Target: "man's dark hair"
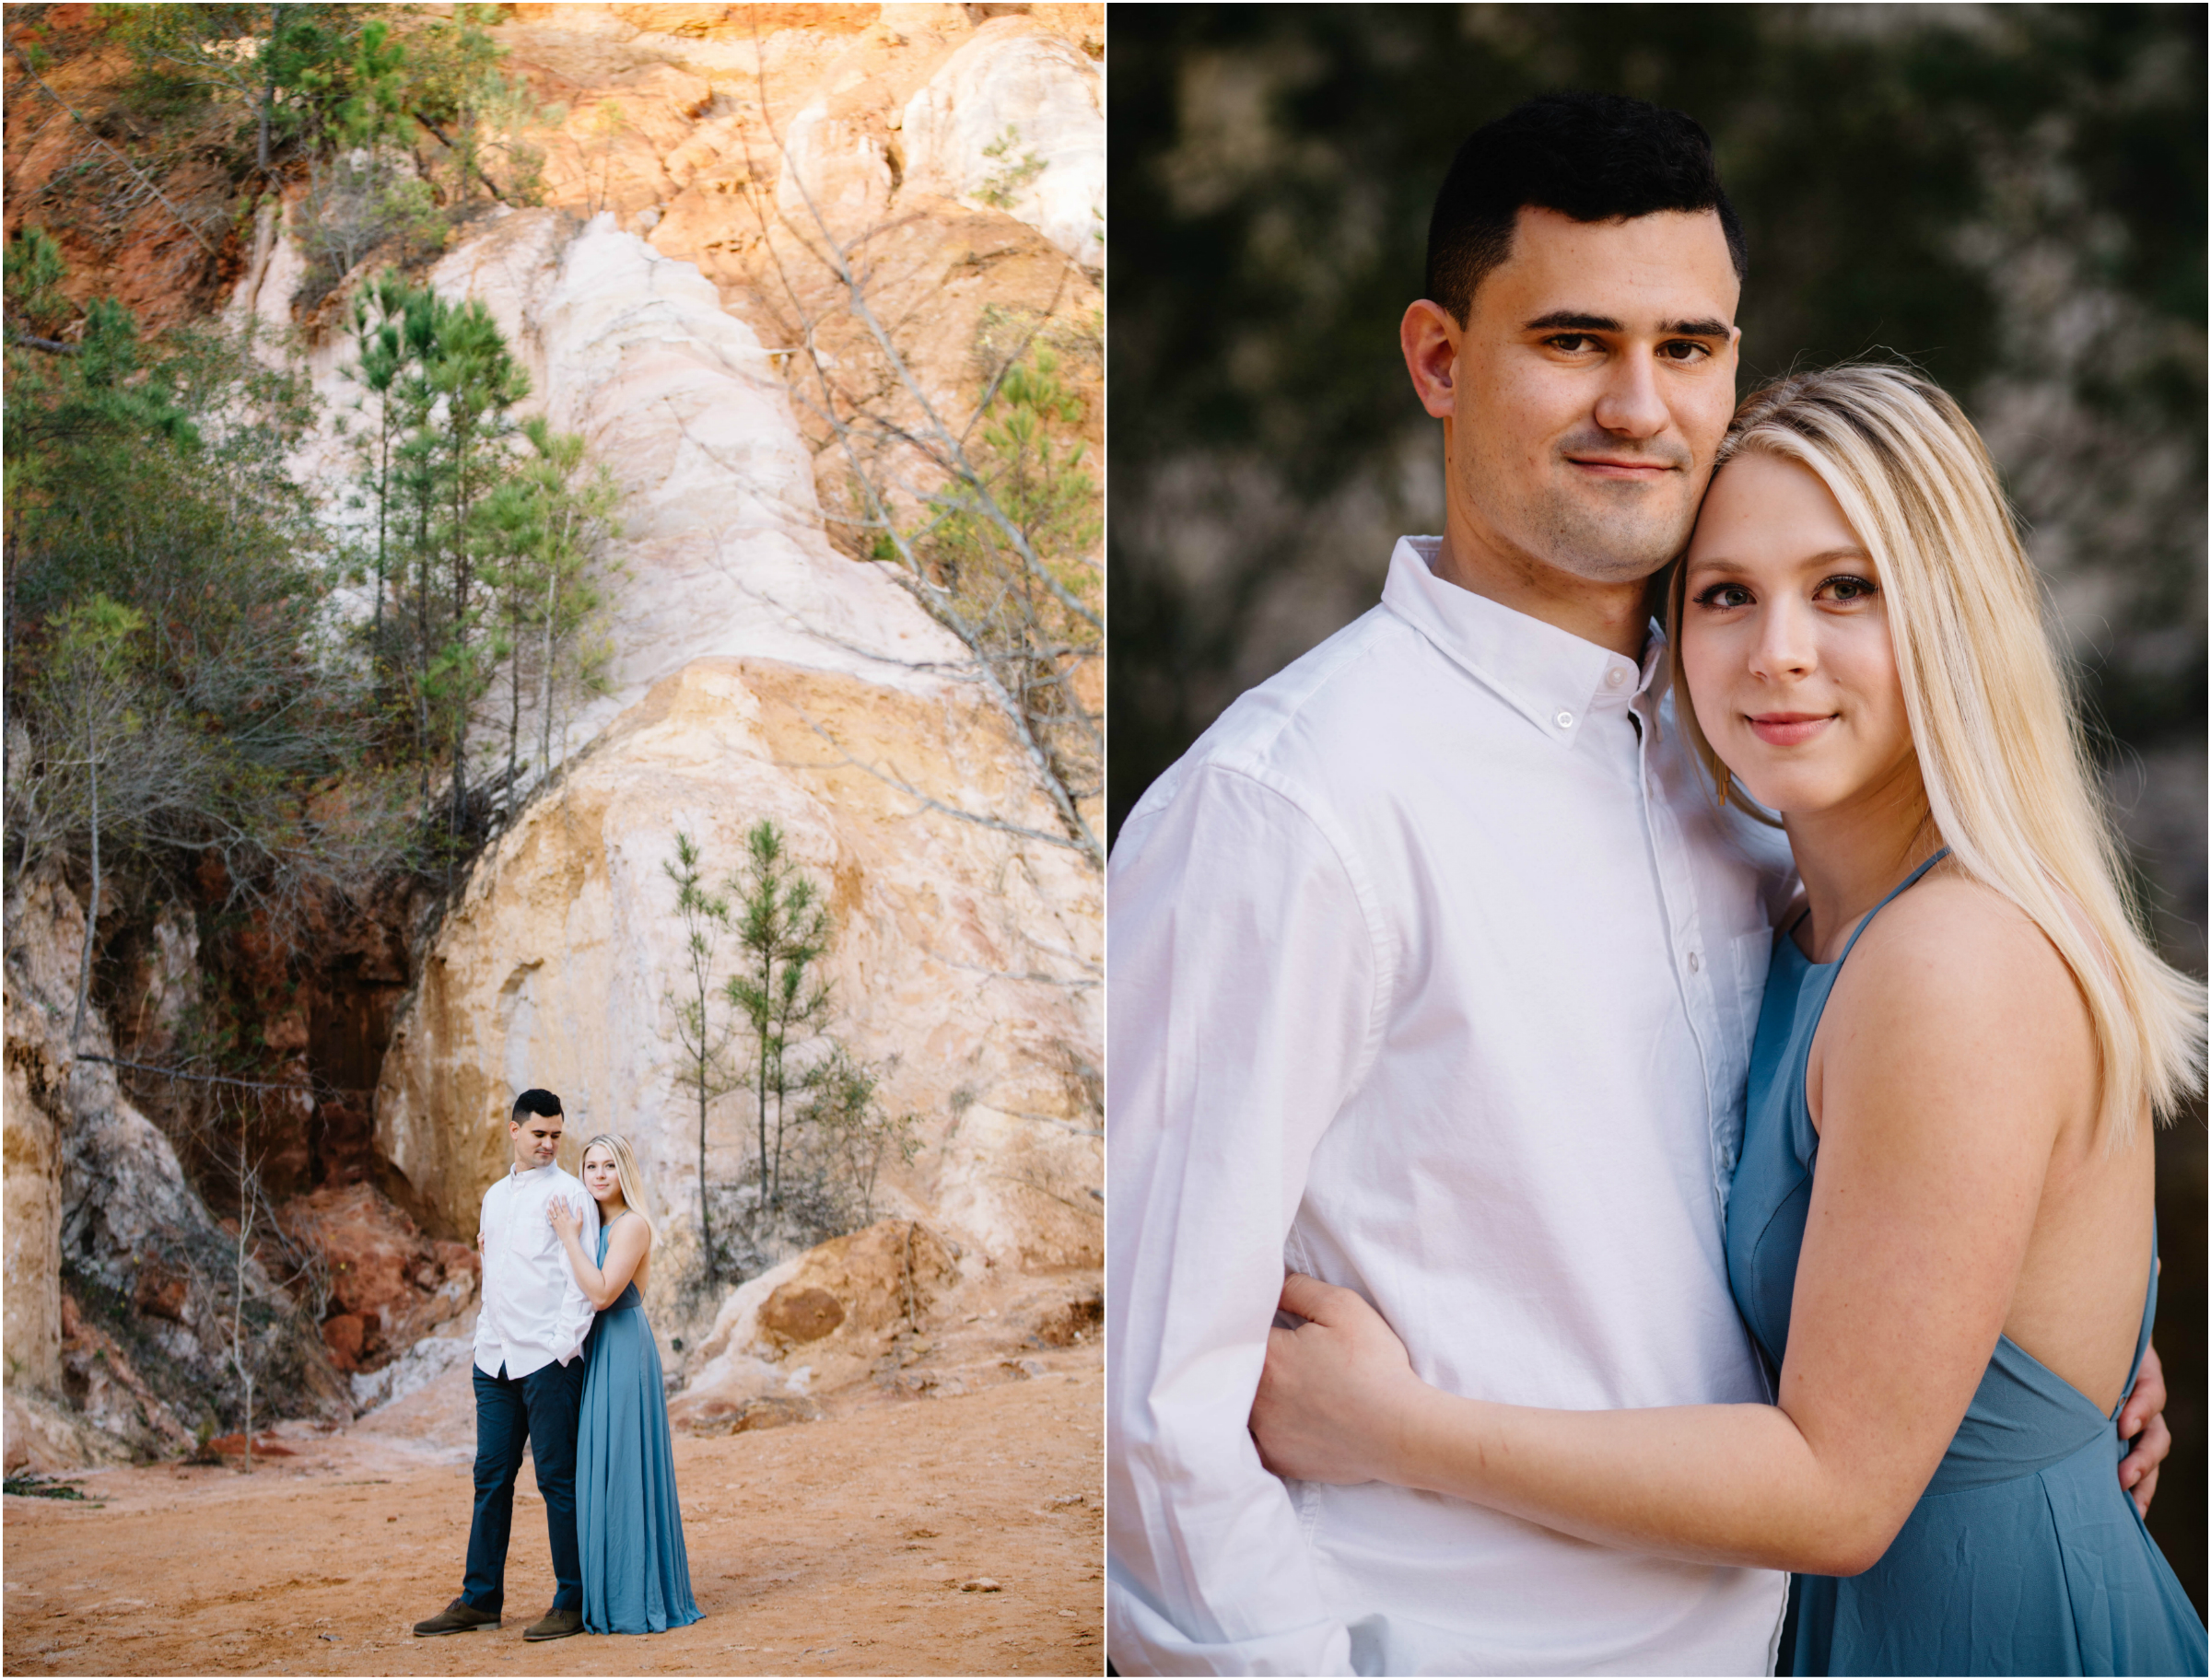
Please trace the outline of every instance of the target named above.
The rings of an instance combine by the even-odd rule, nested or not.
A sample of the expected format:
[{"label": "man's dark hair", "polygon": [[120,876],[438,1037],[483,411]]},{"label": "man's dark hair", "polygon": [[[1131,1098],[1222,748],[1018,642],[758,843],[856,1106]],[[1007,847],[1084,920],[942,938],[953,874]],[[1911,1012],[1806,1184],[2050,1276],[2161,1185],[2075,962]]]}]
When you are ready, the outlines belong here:
[{"label": "man's dark hair", "polygon": [[521,1124],[521,1116],[526,1113],[542,1117],[557,1117],[563,1114],[560,1100],[552,1092],[540,1089],[533,1088],[523,1091],[515,1099],[512,1114],[514,1124]]},{"label": "man's dark hair", "polygon": [[1741,226],[1720,184],[1707,133],[1688,115],[1620,96],[1557,92],[1530,99],[1477,131],[1462,144],[1434,203],[1428,240],[1424,294],[1464,325],[1479,282],[1509,258],[1517,216],[1522,207],[1543,207],[1585,224],[1660,213],[1716,210],[1738,280],[1747,275],[1747,251]]}]

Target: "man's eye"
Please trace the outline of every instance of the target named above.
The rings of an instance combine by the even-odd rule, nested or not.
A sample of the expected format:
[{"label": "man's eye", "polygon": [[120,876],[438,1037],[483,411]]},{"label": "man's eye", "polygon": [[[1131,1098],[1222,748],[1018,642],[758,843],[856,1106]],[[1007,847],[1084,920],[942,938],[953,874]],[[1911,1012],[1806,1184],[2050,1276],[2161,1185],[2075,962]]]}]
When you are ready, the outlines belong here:
[{"label": "man's eye", "polygon": [[1576,353],[1594,347],[1595,341],[1588,334],[1579,333],[1555,334],[1545,342],[1551,347],[1569,354]]},{"label": "man's eye", "polygon": [[1660,347],[1660,355],[1669,360],[1687,363],[1707,358],[1712,355],[1711,347],[1698,341],[1684,340],[1671,342]]}]

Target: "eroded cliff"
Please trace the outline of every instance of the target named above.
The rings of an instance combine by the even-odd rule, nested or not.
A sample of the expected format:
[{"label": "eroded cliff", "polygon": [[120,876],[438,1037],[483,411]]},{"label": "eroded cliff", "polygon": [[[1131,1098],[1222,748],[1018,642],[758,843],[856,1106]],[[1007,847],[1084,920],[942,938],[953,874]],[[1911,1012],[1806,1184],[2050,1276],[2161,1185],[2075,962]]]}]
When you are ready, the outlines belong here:
[{"label": "eroded cliff", "polygon": [[[870,1212],[918,1223],[955,1258],[943,1299],[1086,1298],[1100,1255],[1101,884],[962,646],[915,602],[851,524],[854,454],[804,382],[811,362],[881,371],[884,417],[935,412],[968,427],[1008,335],[1059,346],[1081,435],[1097,438],[1103,173],[1100,6],[511,6],[496,34],[551,116],[521,134],[545,153],[544,203],[478,216],[425,276],[446,298],[484,301],[532,379],[529,412],[583,437],[620,487],[604,690],[567,715],[530,798],[441,905],[419,893],[329,916],[331,954],[199,938],[190,904],[138,915],[172,931],[100,947],[111,1009],[197,986],[195,964],[266,962],[270,974],[242,989],[266,1043],[305,1087],[281,1186],[290,1238],[344,1278],[319,1296],[323,1338],[264,1360],[292,1412],[376,1404],[454,1365],[465,1344],[475,1204],[503,1161],[505,1105],[525,1083],[562,1092],[573,1138],[616,1129],[637,1145],[666,1239],[650,1301],[677,1370],[724,1304],[696,1282],[697,1113],[685,1100],[672,999],[684,945],[666,869],[680,830],[725,877],[755,822],[773,821],[834,910],[835,1035],[881,1071],[883,1107],[918,1117],[919,1151],[885,1168]],[[72,1369],[135,1370],[93,1346],[64,1265],[101,1282],[156,1346],[182,1349],[197,1298],[133,1282],[147,1269],[114,1209],[140,1199],[214,1250],[228,1239],[156,1119],[54,1036],[75,975],[35,977],[73,950],[82,903],[58,877],[41,887],[39,959],[10,947],[7,996],[8,1453],[35,1438],[38,1461],[181,1445],[197,1424],[119,1374],[99,1398]],[[256,322],[271,357],[302,357],[324,402],[324,424],[294,462],[344,521],[345,419],[359,399],[345,304],[372,263],[315,295],[295,188],[281,209],[235,229],[213,274],[233,323]],[[746,1174],[749,1090],[716,1098],[705,1139],[709,1184]],[[158,1007],[112,1035],[95,1006],[85,1041],[161,1060]],[[10,125],[11,185],[59,164]],[[91,1149],[108,1188],[72,1198],[71,1163]],[[156,317],[205,279],[138,287]],[[889,498],[910,511],[937,487],[907,472]],[[93,53],[56,72],[65,89],[101,73]],[[173,236],[142,255],[180,262]]]}]

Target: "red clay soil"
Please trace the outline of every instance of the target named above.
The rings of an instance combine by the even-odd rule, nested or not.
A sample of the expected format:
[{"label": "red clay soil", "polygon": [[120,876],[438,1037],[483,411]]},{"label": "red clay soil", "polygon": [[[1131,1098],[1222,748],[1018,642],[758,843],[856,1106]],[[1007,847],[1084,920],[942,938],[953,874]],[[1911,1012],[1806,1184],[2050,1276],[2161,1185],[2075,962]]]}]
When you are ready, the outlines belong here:
[{"label": "red clay soil", "polygon": [[[699,1624],[666,1634],[525,1643],[521,1630],[549,1604],[552,1584],[542,1504],[524,1466],[509,1567],[509,1614],[500,1628],[434,1639],[412,1639],[411,1623],[438,1612],[459,1589],[471,1502],[460,1371],[374,1430],[284,1434],[293,1455],[260,1463],[250,1476],[228,1467],[158,1466],[88,1472],[73,1478],[99,1505],[9,1495],[5,1501],[5,1673],[10,1674],[1101,1674],[1102,1669],[1101,1367],[1096,1345],[1046,1356],[1035,1377],[948,1399],[879,1399],[822,1422],[673,1443]],[[981,1578],[999,1590],[962,1590]]]}]

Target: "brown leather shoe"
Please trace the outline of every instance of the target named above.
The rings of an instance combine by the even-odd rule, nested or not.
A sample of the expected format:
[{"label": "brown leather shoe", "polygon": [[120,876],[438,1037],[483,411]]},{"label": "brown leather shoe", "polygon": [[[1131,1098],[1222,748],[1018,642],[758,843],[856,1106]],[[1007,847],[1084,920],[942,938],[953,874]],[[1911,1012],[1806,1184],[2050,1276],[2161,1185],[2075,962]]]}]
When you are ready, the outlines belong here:
[{"label": "brown leather shoe", "polygon": [[548,1610],[544,1616],[525,1629],[524,1639],[531,1641],[550,1640],[577,1635],[583,1631],[582,1617],[579,1609],[556,1607]]},{"label": "brown leather shoe", "polygon": [[501,1626],[499,1614],[481,1611],[468,1604],[463,1599],[457,1597],[439,1615],[414,1625],[415,1637],[432,1637]]}]

